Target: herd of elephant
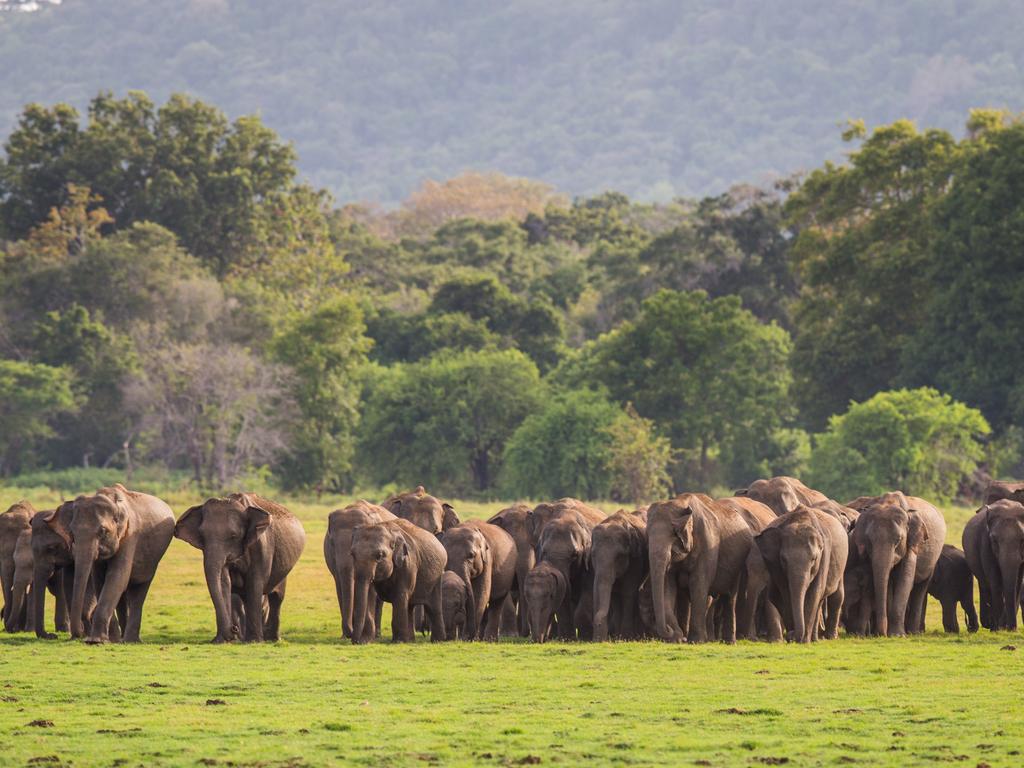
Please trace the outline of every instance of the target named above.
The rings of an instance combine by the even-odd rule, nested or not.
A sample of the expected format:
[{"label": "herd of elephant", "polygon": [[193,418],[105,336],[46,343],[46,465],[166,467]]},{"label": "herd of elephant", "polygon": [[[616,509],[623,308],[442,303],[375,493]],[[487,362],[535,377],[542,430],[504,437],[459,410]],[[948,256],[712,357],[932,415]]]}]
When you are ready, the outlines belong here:
[{"label": "herd of elephant", "polygon": [[[928,593],[941,603],[944,630],[959,632],[957,605],[963,608],[969,632],[980,626],[973,599],[975,578],[980,586],[980,624],[990,630],[1016,629],[1024,576],[1024,483],[992,483],[984,504],[965,526],[961,549],[945,544],[946,526],[942,513],[927,501],[897,491],[840,504],[791,477],[763,479],[725,499],[688,492],[637,510],[606,513],[575,499],[509,506],[486,521],[460,521],[455,510],[420,487],[374,504],[361,500],[329,514],[323,553],[336,587],[343,636],[361,644],[379,636],[383,602],[392,603],[392,639],[412,642],[418,629],[435,639],[495,639],[501,634],[529,635],[534,641],[660,638],[670,642],[749,639],[807,641],[837,637],[841,624],[849,634],[900,635],[924,631]],[[0,565],[5,629],[55,638],[44,626],[46,592],[55,595],[55,628],[92,643],[140,640],[143,604],[160,561],[174,536],[203,551],[204,574],[217,617],[215,642],[277,640],[287,577],[305,547],[305,532],[299,520],[283,506],[255,494],[236,493],[189,508],[177,520],[162,499],[114,485],[39,513],[22,501],[0,516]]]}]

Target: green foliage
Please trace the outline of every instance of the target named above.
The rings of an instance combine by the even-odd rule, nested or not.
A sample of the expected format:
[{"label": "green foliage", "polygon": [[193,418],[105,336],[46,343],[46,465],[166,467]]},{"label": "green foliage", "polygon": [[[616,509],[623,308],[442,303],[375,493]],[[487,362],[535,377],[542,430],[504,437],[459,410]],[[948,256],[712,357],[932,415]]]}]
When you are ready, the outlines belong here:
[{"label": "green foliage", "polygon": [[610,465],[613,449],[610,430],[622,413],[603,394],[588,390],[561,393],[546,401],[540,409],[526,418],[509,440],[504,453],[504,487],[510,496],[524,498],[557,498],[569,496],[594,499],[607,498],[611,487]]},{"label": "green foliage", "polygon": [[505,445],[521,422],[540,405],[544,390],[535,364],[517,350],[487,350],[478,352],[444,353],[418,363],[402,364],[371,372],[361,428],[361,457],[365,474],[376,484],[423,485],[452,492],[461,490],[488,491],[498,475]]},{"label": "green foliage", "polygon": [[32,466],[36,451],[43,440],[53,435],[52,423],[60,416],[74,411],[77,406],[70,382],[69,372],[61,368],[12,360],[0,360],[0,433],[5,439],[0,451],[0,475]]},{"label": "green foliage", "polygon": [[980,412],[930,388],[880,392],[865,402],[852,404],[845,413],[831,417],[827,432],[816,437],[809,468],[809,483],[835,498],[844,499],[862,495],[875,495],[894,489],[944,502],[954,497],[962,480],[973,472],[985,454],[981,439],[991,431]]},{"label": "green foliage", "polygon": [[610,440],[608,463],[611,497],[636,504],[653,501],[667,496],[671,488],[671,479],[668,468],[672,461],[672,447],[668,439],[656,433],[654,422],[639,416],[632,404],[628,403],[625,409],[605,431]]}]

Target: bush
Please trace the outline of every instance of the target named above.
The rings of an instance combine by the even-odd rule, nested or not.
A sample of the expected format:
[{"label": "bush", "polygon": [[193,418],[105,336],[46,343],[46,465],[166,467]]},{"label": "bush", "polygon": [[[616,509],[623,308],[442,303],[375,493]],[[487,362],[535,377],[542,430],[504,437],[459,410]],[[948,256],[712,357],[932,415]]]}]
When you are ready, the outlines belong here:
[{"label": "bush", "polygon": [[862,403],[853,403],[845,414],[832,416],[826,432],[816,437],[809,468],[809,483],[832,497],[844,499],[862,495],[874,495],[897,489],[943,502],[953,499],[962,480],[973,472],[985,454],[980,439],[991,431],[981,412],[929,388],[882,392]]}]

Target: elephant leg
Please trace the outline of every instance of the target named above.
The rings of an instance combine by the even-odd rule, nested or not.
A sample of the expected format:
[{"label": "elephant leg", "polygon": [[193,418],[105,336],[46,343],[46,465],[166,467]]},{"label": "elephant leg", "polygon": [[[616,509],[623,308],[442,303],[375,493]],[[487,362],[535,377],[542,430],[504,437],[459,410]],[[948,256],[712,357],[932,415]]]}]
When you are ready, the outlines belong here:
[{"label": "elephant leg", "polygon": [[960,604],[965,614],[965,620],[967,624],[967,629],[969,633],[977,632],[979,628],[979,620],[975,608],[973,598],[973,580],[970,589],[965,591],[960,600]]},{"label": "elephant leg", "polygon": [[384,600],[377,595],[375,589],[371,585],[370,590],[371,599],[367,604],[373,608],[368,608],[367,620],[373,619],[370,623],[369,636],[375,639],[379,639],[382,629],[382,617]]},{"label": "elephant leg", "polygon": [[706,569],[697,568],[695,572],[690,574],[689,589],[691,612],[691,618],[689,630],[689,643],[700,643],[707,642],[708,636],[708,608],[710,580],[710,575],[702,572]]},{"label": "elephant leg", "polygon": [[721,600],[722,614],[721,637],[722,641],[728,644],[735,644],[736,640],[736,616],[737,590],[722,596]]},{"label": "elephant leg", "polygon": [[51,579],[50,590],[53,594],[55,598],[54,620],[55,630],[60,632],[64,632],[68,631],[69,623],[69,614],[67,601],[63,588],[63,580],[60,576],[56,576]]},{"label": "elephant leg", "polygon": [[265,623],[265,632],[264,639],[268,641],[275,642],[279,641],[279,632],[280,612],[285,594],[285,582],[283,581],[267,596],[268,606],[268,611]]},{"label": "elephant leg", "polygon": [[931,580],[926,580],[913,586],[908,601],[906,630],[908,634],[918,634],[924,632],[924,626],[925,612],[928,594],[927,589]]},{"label": "elephant leg", "polygon": [[410,616],[409,595],[403,590],[397,590],[398,593],[392,601],[392,642],[413,642],[415,638]]},{"label": "elephant leg", "polygon": [[143,606],[152,581],[142,583],[129,586],[125,596],[127,620],[124,630],[124,641],[134,643],[140,642],[140,636]]},{"label": "elephant leg", "polygon": [[574,612],[575,612],[570,593],[571,590],[566,590],[566,594],[562,602],[555,612],[558,634],[559,638],[565,640],[576,640],[576,631],[574,621]]},{"label": "elephant leg", "polygon": [[[688,624],[689,618],[689,593],[684,589],[680,591],[677,579],[673,573],[670,571],[666,573],[664,587],[664,607],[665,623],[671,634],[669,642],[684,642],[687,634],[680,624]],[[684,600],[686,606],[684,611],[682,607]]]},{"label": "elephant leg", "polygon": [[826,603],[828,611],[827,621],[824,638],[832,640],[838,638],[838,630],[844,598],[844,586],[841,579],[837,590],[826,598]]},{"label": "elephant leg", "polygon": [[944,599],[941,601],[942,611],[942,621],[944,631],[948,633],[959,633],[959,626],[956,608],[957,604],[955,599]]},{"label": "elephant leg", "polygon": [[428,624],[425,615],[424,607],[422,605],[416,605],[413,609],[414,616],[413,625],[416,631],[426,634],[429,625]]},{"label": "elephant leg", "polygon": [[[446,634],[443,615],[443,579],[438,579],[437,586],[430,592],[429,601],[425,606],[425,611],[429,620],[431,629],[431,642],[440,642],[446,640]],[[478,633],[480,628],[478,624]]]},{"label": "elephant leg", "polygon": [[244,592],[245,598],[246,627],[245,636],[245,642],[262,642],[264,638],[264,619],[263,604],[266,586],[264,580],[251,573],[245,578]]},{"label": "elephant leg", "polygon": [[111,622],[115,620],[115,612],[128,587],[133,557],[133,551],[123,550],[108,563],[99,597],[93,615],[87,642],[92,643],[102,643],[111,639]]},{"label": "elephant leg", "polygon": [[354,575],[350,569],[344,571],[339,569],[334,575],[334,580],[342,627],[342,638],[347,639],[352,637],[352,614],[354,599]]}]

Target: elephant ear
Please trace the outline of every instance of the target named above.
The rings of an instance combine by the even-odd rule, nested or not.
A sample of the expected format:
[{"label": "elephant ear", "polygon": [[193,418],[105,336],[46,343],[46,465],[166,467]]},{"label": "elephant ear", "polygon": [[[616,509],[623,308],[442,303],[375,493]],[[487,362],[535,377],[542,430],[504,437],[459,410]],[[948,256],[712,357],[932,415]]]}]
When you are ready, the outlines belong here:
[{"label": "elephant ear", "polygon": [[914,510],[910,510],[911,514],[908,517],[907,549],[919,554],[921,546],[929,539],[927,530],[919,516]]},{"label": "elephant ear", "polygon": [[743,488],[738,490],[734,491],[733,496],[740,497],[745,497],[749,496],[749,488]]},{"label": "elephant ear", "polygon": [[754,538],[758,550],[765,561],[773,563],[777,563],[780,555],[782,539],[781,532],[777,526],[769,526],[756,536]]},{"label": "elephant ear", "polygon": [[260,502],[259,498],[249,494],[243,494],[243,502],[246,506],[247,528],[242,548],[247,549],[254,544],[265,531],[269,529],[272,521],[270,513]]},{"label": "elephant ear", "polygon": [[184,541],[197,549],[203,550],[203,540],[200,528],[203,518],[205,504],[191,507],[184,512],[175,525],[174,536]]},{"label": "elephant ear", "polygon": [[797,509],[801,503],[799,498],[794,490],[787,485],[780,495],[780,504],[785,513],[791,512]]},{"label": "elephant ear", "polygon": [[54,510],[39,513],[42,521],[64,541],[66,545],[70,548],[72,544],[70,531],[65,524],[65,517],[57,513],[67,506],[73,506],[73,502],[64,502],[61,506]]},{"label": "elephant ear", "polygon": [[402,533],[397,533],[393,543],[393,563],[399,567],[404,568],[408,561],[410,553],[408,543],[405,537]]},{"label": "elephant ear", "polygon": [[591,566],[591,562],[592,540],[590,531],[585,526],[579,526],[573,530],[572,541],[574,549],[574,556],[582,564],[584,568],[589,570]]},{"label": "elephant ear", "polygon": [[680,512],[678,516],[673,519],[672,524],[673,530],[680,540],[684,540],[684,535],[688,530],[692,529],[693,523],[693,510],[689,507],[685,507]]},{"label": "elephant ear", "polygon": [[445,531],[460,524],[460,519],[451,504],[447,503],[443,503],[442,506],[443,511],[442,526],[442,531]]}]

